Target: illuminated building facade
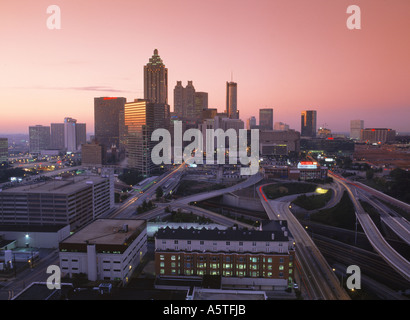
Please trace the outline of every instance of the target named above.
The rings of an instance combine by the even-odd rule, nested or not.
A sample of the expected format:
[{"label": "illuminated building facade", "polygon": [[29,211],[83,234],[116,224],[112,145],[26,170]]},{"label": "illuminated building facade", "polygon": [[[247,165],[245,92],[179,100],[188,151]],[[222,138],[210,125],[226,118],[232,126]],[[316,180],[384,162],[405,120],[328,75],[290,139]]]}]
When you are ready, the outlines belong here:
[{"label": "illuminated building facade", "polygon": [[151,151],[157,142],[151,140],[152,132],[156,129],[162,128],[168,130],[170,126],[170,116],[169,105],[152,103],[144,99],[135,99],[134,102],[126,103],[124,107],[124,120],[126,136],[127,164],[128,168],[137,169],[143,176],[148,176],[155,167],[151,159]]},{"label": "illuminated building facade", "polygon": [[226,112],[229,118],[234,119],[239,119],[239,112],[237,108],[237,83],[233,82],[227,82],[226,85]]},{"label": "illuminated building facade", "polygon": [[382,144],[386,143],[393,142],[395,141],[396,133],[396,131],[391,129],[383,128],[367,128],[361,130],[361,134],[360,139],[362,142],[371,143]]},{"label": "illuminated building facade", "polygon": [[295,249],[293,237],[288,230],[286,221],[271,221],[257,230],[227,229],[223,230],[215,229],[184,229],[180,228],[176,229],[165,228],[158,231],[155,241],[155,266],[156,274],[162,277],[215,275],[222,277],[222,281],[225,285],[238,288],[252,286],[260,286],[266,289],[279,288],[285,288],[293,282],[295,263]]},{"label": "illuminated building facade", "polygon": [[152,103],[161,104],[168,104],[168,70],[165,66],[162,60],[158,54],[158,50],[155,48],[153,56],[149,59],[149,63],[144,66],[144,99]]},{"label": "illuminated building facade", "polygon": [[301,114],[301,136],[304,137],[316,137],[317,117],[317,111],[313,110],[308,110],[306,111],[302,111]]}]

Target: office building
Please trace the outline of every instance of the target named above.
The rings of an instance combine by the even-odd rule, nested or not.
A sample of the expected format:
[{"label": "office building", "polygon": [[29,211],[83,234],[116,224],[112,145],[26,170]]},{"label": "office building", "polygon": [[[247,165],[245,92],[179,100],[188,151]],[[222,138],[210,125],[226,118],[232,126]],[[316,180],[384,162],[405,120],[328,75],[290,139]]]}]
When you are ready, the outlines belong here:
[{"label": "office building", "polygon": [[105,280],[119,281],[124,285],[129,281],[132,274],[137,268],[147,251],[147,230],[146,221],[140,220],[97,219],[80,230],[62,241],[59,246],[59,253],[60,265],[62,276],[68,275],[71,279],[72,275],[86,274],[89,281]]},{"label": "office building", "polygon": [[226,112],[228,117],[232,119],[239,119],[239,112],[237,106],[237,83],[233,82],[226,82]]},{"label": "office building", "polygon": [[153,171],[155,167],[151,159],[151,152],[156,143],[155,141],[151,141],[151,136],[153,131],[160,128],[169,130],[170,124],[170,116],[169,105],[151,103],[144,99],[135,99],[134,102],[129,102],[124,105],[124,118],[126,135],[127,164],[128,168],[137,169],[142,175],[147,176]]},{"label": "office building", "polygon": [[248,130],[256,128],[256,119],[253,115],[252,117],[248,118],[246,122],[246,129]]},{"label": "office building", "polygon": [[317,111],[313,110],[309,110],[305,111],[301,111],[301,136],[304,137],[316,137],[316,131],[317,115]]},{"label": "office building", "polygon": [[320,138],[331,138],[332,136],[331,130],[327,128],[321,127],[320,127],[317,132],[317,137]]},{"label": "office building", "polygon": [[273,130],[273,109],[271,108],[262,108],[264,109],[259,109],[259,126],[260,130]]},{"label": "office building", "polygon": [[126,102],[126,98],[122,97],[99,97],[94,99],[94,138],[99,144],[103,145],[106,151],[107,151],[114,146],[119,149],[121,154],[125,151],[124,113],[124,106]]},{"label": "office building", "polygon": [[201,119],[202,113],[203,111],[208,109],[208,93],[206,92],[195,92],[195,118],[200,119]]},{"label": "office building", "polygon": [[180,119],[201,120],[202,118],[202,112],[208,108],[208,94],[205,92],[196,92],[195,88],[192,81],[188,81],[187,86],[184,88],[181,81],[177,81],[177,83],[174,89],[174,112]]},{"label": "office building", "polygon": [[153,55],[149,60],[148,64],[144,66],[144,99],[151,103],[162,104],[168,104],[168,71],[158,53],[156,48]]},{"label": "office building", "polygon": [[82,166],[91,167],[102,167],[103,164],[105,164],[106,157],[106,153],[105,146],[101,144],[99,144],[94,141],[94,142],[86,144],[83,144],[81,148],[81,152]]},{"label": "office building", "polygon": [[64,134],[65,148],[66,152],[76,152],[77,150],[76,135],[76,124],[77,120],[69,117],[64,118]]},{"label": "office building", "polygon": [[32,154],[40,154],[41,150],[48,149],[50,146],[50,126],[47,126],[37,125],[35,126],[30,126],[29,129],[29,152]]},{"label": "office building", "polygon": [[4,167],[5,164],[8,164],[8,138],[0,138],[0,168]]},{"label": "office building", "polygon": [[174,113],[178,118],[182,119],[184,116],[185,111],[184,110],[184,88],[182,85],[182,81],[177,81],[177,83],[174,89]]},{"label": "office building", "polygon": [[275,122],[274,125],[274,130],[279,131],[288,131],[289,129],[289,125],[282,122]]},{"label": "office building", "polygon": [[109,212],[114,206],[114,193],[113,178],[110,174],[103,176],[76,176],[65,179],[56,179],[44,182],[11,188],[0,191],[0,224],[11,225],[69,225],[72,231],[84,225],[105,213]]},{"label": "office building", "polygon": [[86,133],[86,124],[84,123],[76,123],[76,146],[77,150],[81,150],[81,145],[85,144],[87,142]]},{"label": "office building", "polygon": [[[290,130],[286,131],[259,131],[259,142],[260,146],[259,149],[261,155],[288,155],[291,153],[295,155],[299,153],[300,149],[300,133],[294,130]],[[248,134],[248,141],[249,139],[249,132]]]},{"label": "office building", "polygon": [[53,149],[58,150],[62,150],[65,148],[64,129],[64,123],[51,123],[50,128],[51,128],[50,132],[51,132],[50,140],[51,140],[50,144],[50,148]]},{"label": "office building", "polygon": [[213,119],[217,116],[218,112],[216,108],[209,108],[207,109],[202,111],[202,119],[203,121],[207,119]]},{"label": "office building", "polygon": [[350,139],[356,140],[360,140],[360,138],[361,130],[364,129],[364,121],[362,120],[351,120],[350,123]]},{"label": "office building", "polygon": [[391,129],[385,128],[365,128],[367,129],[362,129],[361,132],[360,141],[367,143],[374,144],[383,144],[393,142],[395,141],[396,133],[396,131]]},{"label": "office building", "polygon": [[155,239],[155,266],[156,274],[163,278],[183,276],[187,277],[196,276],[202,277],[206,275],[219,276],[224,287],[241,288],[253,287],[259,289],[272,290],[285,289],[293,283],[295,266],[295,251],[294,240],[287,227],[286,221],[271,221],[263,223],[260,229],[256,230],[226,229],[186,229],[180,228],[176,229],[166,228],[159,229]]}]

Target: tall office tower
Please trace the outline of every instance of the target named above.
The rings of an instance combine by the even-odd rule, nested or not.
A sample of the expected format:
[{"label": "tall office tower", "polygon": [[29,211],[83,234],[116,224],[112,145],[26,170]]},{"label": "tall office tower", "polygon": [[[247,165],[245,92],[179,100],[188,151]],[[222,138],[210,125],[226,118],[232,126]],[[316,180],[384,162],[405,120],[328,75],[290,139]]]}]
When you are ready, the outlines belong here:
[{"label": "tall office tower", "polygon": [[229,118],[234,119],[239,119],[239,112],[237,109],[237,83],[233,82],[227,82],[226,85],[226,112]]},{"label": "tall office tower", "polygon": [[149,175],[155,167],[151,158],[151,151],[157,142],[151,140],[152,131],[161,128],[169,130],[170,120],[170,116],[169,105],[165,104],[159,104],[151,103],[144,99],[135,99],[134,102],[126,103],[124,107],[124,117],[126,133],[126,148],[127,152],[128,168],[137,169],[139,173],[145,176]]},{"label": "tall office tower", "polygon": [[188,83],[184,90],[183,100],[184,104],[184,117],[188,118],[189,119],[193,119],[196,117],[195,108],[195,89],[192,81],[188,81]]},{"label": "tall office tower", "polygon": [[144,66],[144,99],[152,103],[163,104],[168,104],[168,70],[165,66],[162,60],[158,54],[158,50],[155,48],[153,56],[149,60],[148,64]]},{"label": "tall office tower", "polygon": [[182,85],[182,81],[177,81],[177,83],[174,89],[174,112],[179,118],[183,118],[184,116],[184,88]]},{"label": "tall office tower", "polygon": [[316,137],[316,129],[317,115],[317,111],[315,110],[309,110],[305,111],[301,111],[301,136],[304,137]]},{"label": "tall office tower", "polygon": [[85,144],[87,140],[86,135],[86,124],[84,123],[76,123],[76,146],[77,150],[81,150],[82,143],[83,144]]},{"label": "tall office tower", "polygon": [[30,126],[29,129],[29,152],[34,154],[38,154],[42,151],[40,150],[48,149],[50,146],[50,126],[47,126],[37,125],[35,126]]},{"label": "tall office tower", "polygon": [[203,110],[207,110],[208,108],[208,93],[206,92],[195,92],[195,118],[200,119],[201,119]]},{"label": "tall office tower", "polygon": [[122,97],[101,97],[97,98],[94,98],[94,124],[95,140],[100,144],[104,146],[107,151],[113,146],[116,146],[120,151],[120,153],[124,152],[125,147],[124,124],[124,106],[126,102],[126,98]]},{"label": "tall office tower", "polygon": [[196,92],[192,81],[188,81],[188,85],[184,88],[181,81],[177,81],[177,84],[174,89],[174,111],[179,118],[194,119],[201,118],[202,112],[202,108],[200,112],[198,111],[197,106]]},{"label": "tall office tower", "polygon": [[259,123],[260,129],[265,130],[273,130],[273,109],[271,108],[264,108],[259,110]]},{"label": "tall office tower", "polygon": [[64,133],[64,123],[51,123],[50,148],[52,149],[56,149],[63,150],[65,146]]},{"label": "tall office tower", "polygon": [[351,120],[350,123],[350,139],[359,140],[360,138],[360,134],[362,129],[364,129],[364,121],[362,120]]},{"label": "tall office tower", "polygon": [[256,118],[253,116],[251,116],[251,117],[247,119],[246,126],[247,130],[248,130],[252,129],[256,127]]},{"label": "tall office tower", "polygon": [[64,118],[64,132],[65,146],[66,152],[76,152],[77,150],[76,135],[76,124],[77,120],[69,117]]},{"label": "tall office tower", "polygon": [[4,163],[8,163],[8,138],[0,138],[0,170],[3,166],[4,168]]}]

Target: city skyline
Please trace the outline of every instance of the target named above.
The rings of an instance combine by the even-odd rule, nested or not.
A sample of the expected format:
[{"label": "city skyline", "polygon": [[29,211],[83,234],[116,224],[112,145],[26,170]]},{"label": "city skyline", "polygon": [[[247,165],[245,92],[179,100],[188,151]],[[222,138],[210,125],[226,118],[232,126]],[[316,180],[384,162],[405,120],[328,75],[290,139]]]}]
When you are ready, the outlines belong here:
[{"label": "city skyline", "polygon": [[[1,54],[3,76],[0,85],[3,107],[0,122],[0,133],[27,133],[30,125],[49,125],[67,116],[82,120],[90,131],[94,126],[94,98],[106,96],[126,97],[129,102],[143,97],[143,68],[154,49],[158,51],[169,71],[168,99],[173,111],[173,88],[178,81],[192,81],[202,90],[209,93],[208,106],[223,113],[225,106],[226,82],[233,79],[238,85],[238,110],[243,121],[252,116],[258,117],[257,109],[273,106],[276,120],[288,123],[292,129],[300,131],[300,111],[310,109],[317,110],[317,127],[325,125],[335,132],[349,132],[350,119],[363,119],[368,127],[388,127],[400,132],[410,131],[408,120],[410,116],[410,94],[405,86],[410,81],[410,65],[406,59],[410,54],[410,41],[405,31],[410,29],[410,2],[397,0],[394,6],[385,6],[382,1],[363,1],[359,3],[362,15],[362,30],[349,30],[346,26],[348,1],[329,4],[324,1],[297,2],[297,6],[273,1],[227,1],[200,3],[184,1],[170,3],[166,1],[146,2],[119,1],[116,5],[91,1],[84,4],[77,1],[66,3],[56,1],[61,8],[62,30],[48,30],[46,25],[48,1],[32,3],[27,1],[3,3],[0,8],[5,12],[19,12],[19,20],[10,15],[1,20],[0,34],[5,42],[14,40],[13,46],[6,46]],[[147,29],[149,18],[130,19],[137,13],[158,8],[159,23]],[[191,45],[182,45],[188,36]],[[113,23],[105,24],[109,16]],[[211,25],[206,17],[212,17]]]}]

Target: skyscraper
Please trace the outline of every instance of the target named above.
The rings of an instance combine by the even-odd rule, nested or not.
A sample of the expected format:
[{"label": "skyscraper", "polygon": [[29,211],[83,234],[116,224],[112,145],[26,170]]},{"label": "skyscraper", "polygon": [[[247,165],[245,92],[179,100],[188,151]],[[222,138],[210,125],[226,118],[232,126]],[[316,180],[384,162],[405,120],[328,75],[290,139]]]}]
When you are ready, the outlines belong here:
[{"label": "skyscraper", "polygon": [[195,88],[193,85],[193,81],[188,81],[187,86],[184,88],[181,81],[177,81],[177,83],[174,89],[174,112],[179,118],[190,119],[201,119],[203,109],[207,109],[208,105],[208,94],[205,92],[196,92]]},{"label": "skyscraper", "polygon": [[4,163],[8,164],[8,138],[0,138],[0,168],[4,167]]},{"label": "skyscraper", "polygon": [[65,146],[64,133],[64,123],[51,123],[51,137],[50,148],[53,149],[63,150]]},{"label": "skyscraper", "polygon": [[158,54],[158,50],[155,48],[153,56],[149,60],[148,64],[144,66],[144,99],[152,103],[164,104],[168,104],[168,70],[165,66],[162,60]]},{"label": "skyscraper", "polygon": [[259,126],[261,130],[273,130],[273,109],[271,108],[264,108],[259,110]]},{"label": "skyscraper", "polygon": [[317,115],[317,111],[315,110],[309,110],[305,111],[301,111],[301,136],[304,137],[316,137],[316,129]]},{"label": "skyscraper", "polygon": [[237,109],[237,83],[233,82],[227,82],[226,85],[226,112],[229,118],[234,119],[239,119],[239,113]]},{"label": "skyscraper", "polygon": [[151,152],[156,143],[150,140],[153,131],[159,128],[163,128],[169,130],[170,116],[169,105],[165,104],[159,104],[151,103],[144,99],[135,99],[134,102],[129,102],[124,105],[124,117],[126,136],[127,164],[129,168],[138,170],[141,175],[148,176],[155,167],[151,159]]},{"label": "skyscraper", "polygon": [[174,112],[179,118],[183,118],[184,116],[184,88],[182,85],[182,81],[177,81],[177,83],[174,89]]},{"label": "skyscraper", "polygon": [[124,151],[125,145],[124,129],[124,106],[126,102],[126,98],[122,97],[100,97],[98,98],[94,98],[94,116],[95,140],[104,146],[105,150],[109,150],[113,145],[120,149],[120,153]]},{"label": "skyscraper", "polygon": [[77,120],[69,117],[64,118],[64,132],[65,146],[66,152],[76,152],[77,150],[76,135],[76,124]]},{"label": "skyscraper", "polygon": [[246,129],[250,130],[251,129],[255,128],[256,126],[256,118],[253,116],[251,116],[251,117],[247,119],[246,124]]},{"label": "skyscraper", "polygon": [[50,126],[47,126],[37,125],[35,126],[30,126],[29,129],[29,152],[31,153],[38,154],[43,150],[48,149],[50,146]]},{"label": "skyscraper", "polygon": [[87,140],[86,135],[86,124],[84,123],[76,123],[76,146],[77,150],[81,150],[82,143],[83,144],[85,144]]},{"label": "skyscraper", "polygon": [[364,121],[362,120],[351,120],[350,123],[350,139],[359,140],[360,140],[360,134],[362,129],[364,129]]},{"label": "skyscraper", "polygon": [[207,110],[208,108],[208,93],[206,92],[195,92],[195,117],[197,118],[201,118],[203,110]]}]

